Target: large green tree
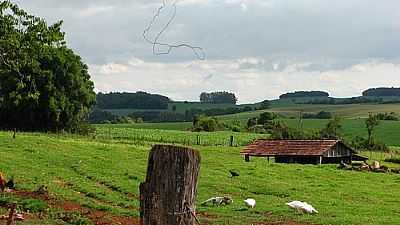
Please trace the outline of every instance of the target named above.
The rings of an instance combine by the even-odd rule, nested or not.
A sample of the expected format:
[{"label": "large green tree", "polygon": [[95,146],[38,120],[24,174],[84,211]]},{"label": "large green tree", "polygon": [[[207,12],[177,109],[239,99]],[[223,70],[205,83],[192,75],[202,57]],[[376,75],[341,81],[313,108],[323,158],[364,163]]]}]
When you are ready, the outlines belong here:
[{"label": "large green tree", "polygon": [[79,123],[87,117],[91,107],[95,102],[94,84],[90,80],[87,67],[82,61],[80,57],[67,47],[64,38],[64,34],[61,30],[62,21],[49,26],[43,19],[30,15],[9,1],[0,1],[0,128],[15,128],[23,130],[31,130],[52,131],[64,129],[75,130]]}]

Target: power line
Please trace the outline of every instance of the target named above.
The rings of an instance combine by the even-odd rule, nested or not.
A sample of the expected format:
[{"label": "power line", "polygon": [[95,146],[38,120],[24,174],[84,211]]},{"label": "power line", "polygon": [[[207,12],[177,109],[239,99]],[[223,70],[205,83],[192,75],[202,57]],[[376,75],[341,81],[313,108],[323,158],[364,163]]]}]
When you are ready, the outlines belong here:
[{"label": "power line", "polygon": [[[180,48],[187,48],[191,49],[198,59],[203,60],[205,59],[205,53],[202,47],[194,46],[186,43],[176,44],[172,44],[160,42],[159,40],[162,35],[168,28],[176,17],[177,8],[177,4],[178,0],[174,0],[172,4],[173,11],[172,15],[166,24],[157,34],[154,39],[150,39],[148,36],[149,31],[151,30],[156,21],[160,16],[162,12],[167,6],[167,0],[163,0],[162,4],[157,10],[151,21],[148,25],[143,32],[143,37],[145,41],[152,45],[152,50],[154,55],[163,55],[170,54],[173,49]],[[159,47],[165,47],[168,49],[165,51],[161,51]]]}]

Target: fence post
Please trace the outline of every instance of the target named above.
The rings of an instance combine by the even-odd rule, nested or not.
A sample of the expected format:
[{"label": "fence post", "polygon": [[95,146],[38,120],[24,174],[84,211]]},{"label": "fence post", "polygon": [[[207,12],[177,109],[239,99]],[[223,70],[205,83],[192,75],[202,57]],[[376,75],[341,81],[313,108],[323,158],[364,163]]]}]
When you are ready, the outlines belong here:
[{"label": "fence post", "polygon": [[166,145],[155,145],[150,152],[146,178],[145,182],[140,184],[140,225],[193,225],[197,219],[195,215],[195,202],[197,191],[197,183],[200,167],[200,156],[199,152],[190,148]]},{"label": "fence post", "polygon": [[233,134],[231,137],[230,135],[230,147],[233,147],[234,138]]},{"label": "fence post", "polygon": [[198,145],[202,144],[201,143],[200,135],[197,135],[197,143],[196,141],[197,145]]}]

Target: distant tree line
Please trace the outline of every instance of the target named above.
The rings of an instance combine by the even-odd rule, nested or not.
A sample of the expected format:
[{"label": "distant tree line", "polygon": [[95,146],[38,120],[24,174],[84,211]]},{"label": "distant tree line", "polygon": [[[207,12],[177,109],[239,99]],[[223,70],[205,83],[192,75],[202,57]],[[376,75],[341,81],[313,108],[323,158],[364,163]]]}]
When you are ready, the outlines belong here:
[{"label": "distant tree line", "polygon": [[103,109],[168,109],[168,104],[171,100],[165,96],[155,94],[151,94],[144,92],[129,93],[123,92],[124,93],[115,92],[113,93],[106,93],[108,94],[98,93],[97,96],[97,107]]},{"label": "distant tree line", "polygon": [[[196,108],[186,110],[185,113],[181,113],[168,111],[139,111],[131,113],[127,116],[134,120],[139,118],[146,122],[179,122],[192,121],[195,116],[203,115],[206,116],[214,116],[234,114],[244,112],[252,111],[255,109],[249,106],[248,106],[241,108],[242,107],[219,108],[208,109],[204,110]],[[111,114],[111,113],[98,108],[95,108],[92,112],[89,117],[89,121],[92,123],[102,123],[115,120],[118,116]]]},{"label": "distant tree line", "polygon": [[224,92],[226,91],[222,92],[214,92],[208,93],[204,92],[200,94],[200,102],[202,103],[221,104],[225,103],[226,104],[235,104],[237,103],[237,99],[234,93]]},{"label": "distant tree line", "polygon": [[381,88],[372,88],[367,90],[362,93],[363,96],[383,97],[388,96],[400,96],[400,88],[396,88],[392,87],[392,88],[383,87]]},{"label": "distant tree line", "polygon": [[295,91],[297,92],[286,93],[279,96],[280,99],[297,98],[314,97],[312,98],[319,97],[329,97],[329,93],[322,91]]},{"label": "distant tree line", "polygon": [[[304,102],[300,103],[303,104],[319,104],[336,105],[355,104],[375,103],[386,104],[384,103],[389,103],[388,101],[384,101],[384,99],[380,98],[373,98],[361,96],[361,97],[341,98],[332,98],[318,99],[314,99]],[[390,103],[394,103],[399,101],[390,101]]]}]

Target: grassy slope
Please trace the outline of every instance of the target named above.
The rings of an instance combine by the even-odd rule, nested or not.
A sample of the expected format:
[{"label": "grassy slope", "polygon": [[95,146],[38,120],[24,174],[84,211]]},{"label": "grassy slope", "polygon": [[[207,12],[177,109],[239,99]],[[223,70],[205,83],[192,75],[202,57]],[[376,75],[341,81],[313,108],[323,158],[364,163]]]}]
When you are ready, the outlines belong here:
[{"label": "grassy slope", "polygon": [[[370,112],[374,113],[383,112],[395,112],[400,114],[400,104],[364,104],[342,105],[296,105],[292,104],[290,107],[288,102],[287,104],[275,104],[270,110],[248,112],[230,115],[218,116],[221,121],[229,121],[238,120],[244,126],[249,118],[258,116],[261,113],[265,111],[272,111],[288,117],[298,117],[301,110],[305,113],[315,113],[323,110],[328,111],[345,118],[342,124],[345,137],[366,136],[365,126],[363,118],[367,117]],[[400,139],[398,138],[397,131],[400,130],[400,122],[396,121],[382,121],[380,127],[379,125],[376,131],[376,135],[378,139],[389,145],[400,146]],[[191,126],[190,122],[176,123],[149,123],[126,125],[120,125],[118,126],[125,127],[151,129],[176,130],[188,130]],[[303,129],[321,129],[329,120],[313,120],[303,120]],[[298,127],[298,119],[281,119],[284,121],[291,127]]]},{"label": "grassy slope", "polygon": [[400,114],[400,104],[363,104],[341,105],[311,105],[295,104],[297,105],[285,106],[273,106],[270,110],[248,112],[230,115],[220,116],[219,118],[223,120],[234,120],[247,121],[248,118],[254,117],[265,111],[275,112],[287,117],[298,117],[301,110],[304,113],[314,113],[322,111],[327,111],[344,118],[363,118],[367,117],[369,113],[390,112],[395,112]]},{"label": "grassy slope", "polygon": [[[257,221],[278,219],[282,216],[289,219],[324,224],[400,224],[399,198],[392,197],[400,195],[400,175],[378,174],[336,170],[334,166],[313,166],[269,164],[263,159],[254,159],[249,163],[245,163],[239,154],[240,148],[203,146],[195,148],[200,150],[202,158],[201,175],[199,183],[198,202],[216,195],[231,195],[235,200],[233,205],[225,207],[198,207],[198,211],[218,217],[201,218],[203,223],[207,221],[216,224],[249,224]],[[42,184],[47,185],[56,196],[80,202],[94,208],[104,208],[118,214],[137,216],[138,202],[134,196],[138,196],[138,185],[144,179],[148,154],[149,144],[136,145],[111,142],[107,140],[92,140],[81,138],[58,137],[53,135],[21,134],[14,141],[9,133],[0,132],[0,150],[1,154],[0,169],[9,175],[15,175],[18,187],[32,190]],[[283,204],[291,200],[304,200],[313,204],[321,213],[313,216],[297,215]],[[257,207],[253,210],[247,210],[240,200],[249,197],[257,199]],[[240,173],[238,179],[228,179],[228,169],[237,169]],[[264,216],[271,213],[273,216]]]}]

